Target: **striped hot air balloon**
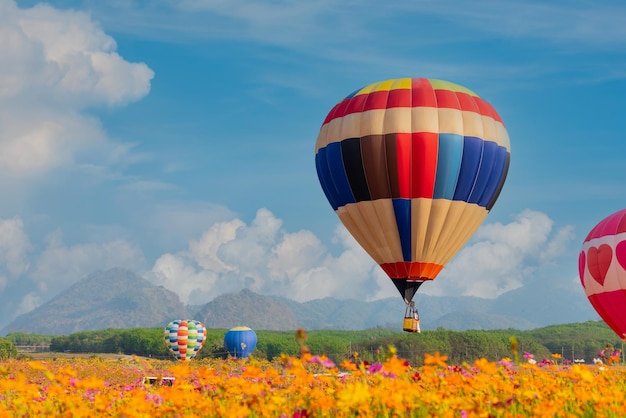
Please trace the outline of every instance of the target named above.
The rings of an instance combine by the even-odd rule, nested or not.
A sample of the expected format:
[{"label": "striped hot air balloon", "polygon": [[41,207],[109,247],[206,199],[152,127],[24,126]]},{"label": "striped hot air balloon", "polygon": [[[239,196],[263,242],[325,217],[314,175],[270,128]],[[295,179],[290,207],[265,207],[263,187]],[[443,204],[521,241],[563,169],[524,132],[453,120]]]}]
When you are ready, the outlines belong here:
[{"label": "striped hot air balloon", "polygon": [[357,90],[338,103],[328,114],[319,132],[315,150],[316,170],[323,190],[331,206],[350,233],[391,279],[408,305],[423,282],[432,280],[465,244],[479,227],[498,198],[508,172],[510,157],[509,137],[501,118],[492,106],[469,89],[446,81],[422,78],[403,78],[378,82]]},{"label": "striped hot air balloon", "polygon": [[177,359],[183,361],[188,361],[194,358],[206,341],[206,329],[202,322],[195,320],[174,320],[167,325],[164,330],[164,340],[168,348]]},{"label": "striped hot air balloon", "polygon": [[609,327],[622,339],[626,338],[626,209],[622,209],[599,222],[589,233],[583,242],[582,249],[579,255],[579,271],[580,279],[586,295],[596,311]]}]

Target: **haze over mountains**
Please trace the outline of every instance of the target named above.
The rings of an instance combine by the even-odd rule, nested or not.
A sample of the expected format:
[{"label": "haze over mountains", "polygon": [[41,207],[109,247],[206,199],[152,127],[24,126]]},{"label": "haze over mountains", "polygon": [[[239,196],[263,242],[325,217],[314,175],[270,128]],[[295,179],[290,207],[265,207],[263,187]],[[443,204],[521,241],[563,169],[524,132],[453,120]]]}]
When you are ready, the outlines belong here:
[{"label": "haze over mountains", "polygon": [[[400,297],[383,299],[370,302],[326,298],[300,303],[282,297],[261,295],[245,289],[237,293],[222,295],[201,306],[184,305],[176,294],[161,286],[155,285],[131,271],[117,268],[90,275],[34,310],[18,317],[0,331],[2,335],[15,331],[54,335],[65,335],[79,331],[113,328],[160,327],[175,319],[190,318],[200,320],[209,328],[228,328],[242,324],[258,330],[331,329],[357,330],[378,327],[401,329],[405,306]],[[472,297],[438,297],[420,294],[416,299],[422,320],[422,330],[442,328],[456,330],[513,328],[523,330],[554,324],[578,322],[599,318],[582,293],[568,288],[553,289],[548,282],[534,287],[528,286],[505,293],[495,300]]]}]

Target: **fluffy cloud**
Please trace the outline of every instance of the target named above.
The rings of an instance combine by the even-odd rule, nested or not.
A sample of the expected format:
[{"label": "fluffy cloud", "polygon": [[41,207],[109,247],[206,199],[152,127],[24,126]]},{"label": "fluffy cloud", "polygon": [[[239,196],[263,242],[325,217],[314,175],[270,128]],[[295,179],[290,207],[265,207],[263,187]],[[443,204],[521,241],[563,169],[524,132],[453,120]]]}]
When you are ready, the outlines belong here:
[{"label": "fluffy cloud", "polygon": [[[312,232],[304,230],[292,233],[282,230],[280,221],[269,210],[261,209],[251,224],[247,225],[239,219],[214,224],[199,240],[191,242],[187,251],[160,256],[152,270],[153,280],[178,293],[186,303],[204,303],[221,294],[248,288],[259,293],[285,296],[301,302],[326,297],[349,298],[368,300],[398,296],[396,289],[385,275],[341,225],[335,230],[335,239],[342,249],[339,254],[333,256]],[[459,253],[434,282],[422,288],[425,293],[436,295],[465,295],[493,298],[523,285],[525,279],[545,266],[557,261],[573,238],[573,230],[568,226],[553,232],[553,221],[543,213],[526,210],[516,215],[513,221],[507,224],[488,224],[479,229],[473,241]]]},{"label": "fluffy cloud", "polygon": [[85,13],[73,11],[60,11],[44,4],[21,10],[13,0],[0,0],[0,122],[0,169],[6,173],[21,176],[38,174],[54,168],[79,162],[78,158],[90,160],[85,154],[91,154],[92,159],[102,158],[119,152],[120,146],[111,142],[106,136],[98,120],[88,116],[85,110],[97,106],[116,106],[140,99],[149,92],[153,72],[144,63],[129,63],[117,54],[115,41],[110,37]]},{"label": "fluffy cloud", "polygon": [[25,232],[23,222],[19,217],[8,219],[0,219],[0,291],[4,288],[10,280],[14,280],[24,274],[27,270],[29,266],[28,256],[31,249],[31,244],[29,239]]},{"label": "fluffy cloud", "polygon": [[67,246],[63,243],[61,231],[57,231],[50,235],[44,248],[39,250],[31,242],[22,219],[19,217],[0,219],[0,311],[2,315],[0,325],[5,325],[17,315],[28,312],[50,299],[69,286],[97,270],[104,270],[115,267],[123,267],[140,272],[145,270],[146,262],[142,252],[138,247],[124,240],[118,239],[97,243],[80,243]]},{"label": "fluffy cloud", "polygon": [[47,246],[37,257],[32,270],[28,273],[28,277],[37,284],[37,289],[46,294],[55,294],[95,271],[119,267],[126,268],[137,271],[142,271],[145,265],[145,260],[141,249],[124,240],[115,240],[99,244],[93,243],[76,244],[68,246],[63,243],[61,232],[57,231],[49,237]]},{"label": "fluffy cloud", "polygon": [[[340,224],[333,237],[341,251],[333,255],[311,231],[288,232],[283,229],[282,222],[266,209],[260,209],[250,225],[237,218],[213,223],[198,239],[191,240],[184,251],[163,254],[155,260],[146,277],[178,294],[185,303],[203,304],[222,294],[248,288],[259,293],[283,296],[302,302],[327,297],[367,300],[399,296],[393,284]],[[434,282],[426,284],[420,291],[435,295],[467,295],[492,298],[523,285],[528,278],[543,274],[549,275],[561,256],[566,255],[574,234],[569,226],[554,231],[553,221],[543,213],[527,210],[516,215],[510,224],[486,224],[476,233],[473,241],[459,253]],[[60,231],[51,234],[44,248],[38,252],[32,245],[20,218],[0,219],[0,285],[8,291],[0,294],[2,305],[11,306],[13,316],[33,309],[77,281],[97,270],[122,267],[141,273],[149,266],[141,249],[125,240],[114,239],[99,243],[81,243],[66,245]]]},{"label": "fluffy cloud", "polygon": [[513,222],[507,224],[497,223],[484,225],[477,232],[471,243],[464,248],[442,272],[434,282],[423,287],[424,292],[435,295],[450,294],[494,298],[508,291],[523,286],[525,278],[538,273],[547,265],[555,262],[567,251],[567,246],[574,238],[573,228],[568,225],[553,232],[553,221],[544,213],[528,210],[515,215]]},{"label": "fluffy cloud", "polygon": [[115,240],[99,244],[91,243],[68,246],[64,245],[61,238],[61,233],[57,231],[50,237],[48,245],[41,253],[32,255],[32,265],[15,279],[22,281],[22,285],[28,284],[27,293],[19,297],[17,305],[14,309],[13,316],[28,312],[44,303],[65,289],[94,272],[100,270],[105,270],[116,267],[121,267],[136,271],[144,271],[145,261],[142,251],[137,247],[123,240]]},{"label": "fluffy cloud", "polygon": [[304,230],[292,233],[282,230],[282,222],[266,209],[260,209],[251,224],[247,225],[240,219],[216,223],[197,241],[191,241],[188,251],[163,255],[157,261],[152,270],[156,282],[178,293],[186,303],[204,303],[218,295],[246,288],[265,294],[275,294],[302,301],[332,296],[342,298],[367,298],[372,296],[371,285],[378,287],[377,275],[373,273],[378,268],[342,226],[337,229],[335,236],[345,250],[337,257],[333,257],[312,232]]}]

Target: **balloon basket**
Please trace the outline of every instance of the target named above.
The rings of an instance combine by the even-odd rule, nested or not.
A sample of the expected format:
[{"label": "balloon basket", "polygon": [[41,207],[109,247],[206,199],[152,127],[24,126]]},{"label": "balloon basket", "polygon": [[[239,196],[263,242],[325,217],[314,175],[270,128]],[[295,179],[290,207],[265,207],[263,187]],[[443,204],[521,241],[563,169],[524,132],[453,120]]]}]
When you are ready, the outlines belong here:
[{"label": "balloon basket", "polygon": [[419,316],[416,306],[412,300],[407,306],[403,323],[403,331],[411,333],[421,333],[420,327],[420,323]]},{"label": "balloon basket", "polygon": [[403,327],[403,331],[413,333],[420,333],[420,323],[419,319],[416,319],[412,317],[406,317],[404,318]]}]

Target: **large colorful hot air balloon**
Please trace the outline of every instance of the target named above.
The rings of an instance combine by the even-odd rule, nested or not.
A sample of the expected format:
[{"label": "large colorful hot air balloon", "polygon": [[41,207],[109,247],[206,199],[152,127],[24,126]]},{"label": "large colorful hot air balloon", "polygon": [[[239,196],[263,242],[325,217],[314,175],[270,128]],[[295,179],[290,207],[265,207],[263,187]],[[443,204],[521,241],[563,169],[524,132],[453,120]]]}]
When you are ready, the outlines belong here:
[{"label": "large colorful hot air balloon", "polygon": [[230,355],[236,358],[248,358],[255,348],[257,343],[257,336],[255,332],[248,327],[243,326],[239,326],[230,329],[225,335],[224,340],[224,347]]},{"label": "large colorful hot air balloon", "polygon": [[[491,105],[467,88],[446,81],[422,78],[403,78],[378,82],[357,90],[338,103],[327,116],[317,138],[315,159],[318,177],[326,197],[345,227],[391,279],[406,302],[405,330],[419,333],[419,323],[412,299],[422,283],[432,280],[473,235],[495,203],[505,182],[510,160],[510,143],[503,121]],[[406,319],[414,317],[412,325]]]},{"label": "large colorful hot air balloon", "polygon": [[609,327],[622,339],[626,338],[626,208],[607,217],[598,223],[589,233],[583,242],[582,249],[579,255],[579,273],[582,285],[589,300],[596,311]]},{"label": "large colorful hot air balloon", "polygon": [[178,360],[184,361],[188,361],[194,358],[199,351],[203,346],[206,340],[206,329],[202,322],[195,320],[176,320],[169,323],[164,330],[164,340],[168,348]]}]

